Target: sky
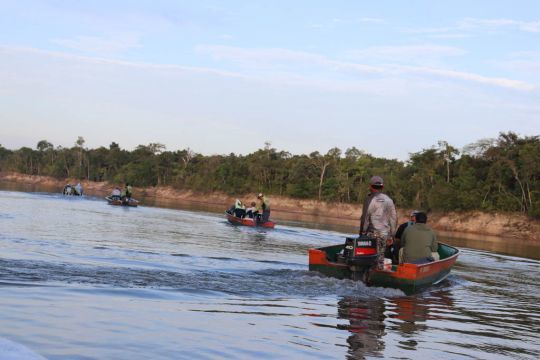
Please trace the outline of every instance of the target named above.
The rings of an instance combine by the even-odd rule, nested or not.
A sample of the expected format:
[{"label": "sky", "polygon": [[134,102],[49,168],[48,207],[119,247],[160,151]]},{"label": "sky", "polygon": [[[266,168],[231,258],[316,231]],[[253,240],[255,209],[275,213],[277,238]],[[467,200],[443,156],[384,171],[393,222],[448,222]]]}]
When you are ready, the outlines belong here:
[{"label": "sky", "polygon": [[171,151],[188,148],[203,154],[251,153],[270,142],[274,148],[296,154],[325,153],[334,146],[344,150],[353,146],[375,156],[406,160],[410,154],[434,146],[442,139],[459,149],[480,139],[497,137],[500,132],[512,131],[524,136],[540,135],[540,1],[455,0],[451,1],[342,1],[294,0],[255,1],[105,0],[0,0],[0,144],[7,148],[34,147],[43,138],[57,146],[72,147],[78,136],[83,136],[89,149],[108,145],[114,141],[130,151],[139,144],[162,143]]}]

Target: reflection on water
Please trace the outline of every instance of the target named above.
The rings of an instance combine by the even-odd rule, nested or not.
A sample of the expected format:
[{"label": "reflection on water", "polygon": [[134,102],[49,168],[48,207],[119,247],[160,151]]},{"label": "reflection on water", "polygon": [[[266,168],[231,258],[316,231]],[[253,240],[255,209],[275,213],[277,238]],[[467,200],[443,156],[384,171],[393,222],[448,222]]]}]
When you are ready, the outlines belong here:
[{"label": "reflection on water", "polygon": [[338,301],[338,319],[347,319],[348,323],[337,328],[348,330],[350,336],[346,339],[349,346],[348,358],[355,359],[360,359],[366,356],[380,356],[385,348],[383,338],[385,331],[385,304],[383,299],[377,298],[369,298],[345,297]]},{"label": "reflection on water", "polygon": [[484,250],[491,252],[540,260],[540,244],[531,240],[512,238],[502,238],[490,236],[483,236],[472,234],[462,234],[442,233],[442,236],[439,236],[440,241],[462,248],[464,247],[473,249]]},{"label": "reflection on water", "polygon": [[[385,353],[392,354],[397,354],[400,349],[408,351],[418,351],[419,339],[424,336],[423,332],[427,332],[431,330],[427,323],[429,321],[444,320],[444,316],[441,312],[452,308],[453,304],[449,290],[437,291],[436,295],[425,296],[421,295],[384,298],[373,297],[367,298],[350,296],[344,297],[338,301],[338,318],[347,320],[347,323],[338,325],[338,329],[347,330],[351,335],[346,339],[349,346],[348,359],[361,359],[367,356],[383,357]],[[395,348],[386,349],[385,342],[390,334],[399,334],[400,338]]]},{"label": "reflection on water", "polygon": [[59,195],[0,191],[0,290],[0,337],[52,359],[187,359],[200,358],[281,359],[330,358],[343,359],[388,358],[419,359],[446,358],[503,359],[507,358],[536,359],[540,346],[537,334],[540,323],[540,261],[502,255],[491,252],[464,249],[448,280],[422,293],[408,296],[395,289],[373,288],[348,280],[335,280],[307,270],[307,249],[343,241],[344,233],[283,225],[273,230],[231,226],[219,214],[147,207],[133,208],[111,207],[99,198],[65,198]]}]

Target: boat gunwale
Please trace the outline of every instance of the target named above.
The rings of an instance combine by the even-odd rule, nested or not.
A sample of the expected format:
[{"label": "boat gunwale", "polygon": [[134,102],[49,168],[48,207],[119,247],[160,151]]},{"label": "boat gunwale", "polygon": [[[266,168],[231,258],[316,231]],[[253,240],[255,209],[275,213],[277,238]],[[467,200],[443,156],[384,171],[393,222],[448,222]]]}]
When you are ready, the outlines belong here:
[{"label": "boat gunwale", "polygon": [[255,221],[255,220],[248,222],[250,223],[244,223],[245,219],[236,217],[236,216],[225,211],[225,213],[229,222],[234,225],[240,225],[250,227],[260,227],[265,228],[272,229],[275,227],[276,223],[272,221],[268,221],[264,223],[260,224],[256,222]]},{"label": "boat gunwale", "polygon": [[135,199],[130,199],[127,204],[121,201],[123,200],[112,199],[112,198],[108,196],[104,198],[108,201],[108,205],[119,206],[138,207],[139,201]]},{"label": "boat gunwale", "polygon": [[[372,269],[372,273],[380,276],[398,279],[415,281],[444,271],[446,269],[450,268],[455,262],[460,253],[459,249],[445,243],[439,243],[439,245],[450,247],[455,253],[446,258],[423,264],[416,264],[410,263],[398,264],[395,270],[391,271]],[[330,266],[343,268],[348,266],[347,265],[329,260],[324,249],[326,249],[342,245],[342,244],[316,248],[308,249],[309,255],[309,265]],[[316,263],[312,263],[312,259],[317,253],[320,261]],[[436,268],[436,272],[422,271],[422,269],[427,269],[432,267]],[[321,253],[324,254],[324,261],[321,261]],[[425,276],[420,276],[422,273],[426,273]]]}]

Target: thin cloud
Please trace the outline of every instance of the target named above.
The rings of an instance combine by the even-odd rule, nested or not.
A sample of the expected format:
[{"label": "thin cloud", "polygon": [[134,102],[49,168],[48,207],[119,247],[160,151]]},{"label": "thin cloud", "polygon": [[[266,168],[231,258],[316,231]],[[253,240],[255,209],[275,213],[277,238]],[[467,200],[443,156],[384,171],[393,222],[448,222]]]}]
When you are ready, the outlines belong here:
[{"label": "thin cloud", "polygon": [[526,74],[529,78],[534,75],[538,77],[540,74],[540,52],[534,51],[524,51],[522,52],[517,52],[511,53],[507,59],[502,61],[498,61],[494,62],[495,65],[505,69],[508,69]]},{"label": "thin cloud", "polygon": [[466,53],[463,49],[455,47],[427,44],[423,45],[393,46],[383,46],[364,48],[366,49],[348,51],[345,56],[360,59],[401,59],[413,59],[429,57],[429,58],[453,56],[460,56]]},{"label": "thin cloud", "polygon": [[434,39],[460,39],[472,37],[471,36],[470,34],[460,33],[443,33],[441,34],[434,34],[428,35],[429,38]]},{"label": "thin cloud", "polygon": [[350,18],[345,18],[335,17],[325,21],[309,24],[311,25],[306,26],[311,29],[318,29],[316,30],[325,29],[330,29],[338,27],[347,26],[358,26],[358,24],[380,25],[388,23],[387,21],[381,18],[372,17]]},{"label": "thin cloud", "polygon": [[223,40],[229,40],[233,39],[233,36],[229,34],[221,34],[217,36],[219,37],[218,38],[222,39]]},{"label": "thin cloud", "polygon": [[457,38],[468,37],[478,31],[500,31],[504,29],[511,29],[531,33],[540,33],[540,20],[532,21],[525,21],[501,18],[494,19],[464,18],[451,26],[422,28],[409,28],[404,31],[415,34],[425,35],[432,38]]},{"label": "thin cloud", "polygon": [[139,40],[138,36],[130,34],[120,35],[110,37],[80,36],[69,39],[51,39],[50,42],[66,48],[88,53],[103,55],[109,55],[123,53],[129,50],[143,47]]},{"label": "thin cloud", "polygon": [[[439,78],[454,79],[515,90],[526,91],[532,91],[536,89],[535,85],[521,81],[499,77],[490,77],[474,73],[424,66],[407,66],[389,63],[384,65],[375,66],[349,61],[334,60],[322,55],[277,48],[243,48],[227,46],[204,45],[196,48],[199,53],[209,55],[218,60],[225,60],[253,68],[270,70],[287,67],[291,73],[302,71],[309,66],[317,66],[324,70],[331,72],[340,71],[346,71],[365,74],[373,74],[381,76],[419,75],[434,76]],[[415,53],[417,57],[422,53],[429,52],[430,47],[396,47],[378,48],[377,53],[383,53],[389,57],[394,56],[400,51],[404,53]],[[438,47],[439,52],[448,55],[457,55],[462,53],[461,49],[448,47]],[[316,77],[322,73],[318,71]]]},{"label": "thin cloud", "polygon": [[112,65],[130,67],[144,69],[175,71],[200,73],[216,75],[226,77],[231,77],[244,79],[248,79],[250,78],[239,73],[216,69],[201,67],[195,67],[167,64],[152,64],[140,62],[135,62],[99,57],[76,55],[63,52],[49,51],[34,48],[22,47],[12,47],[0,46],[0,53],[12,54],[23,53],[31,53],[37,55],[43,55],[71,60],[95,64]]},{"label": "thin cloud", "polygon": [[[380,76],[350,76],[355,69],[355,63],[327,60],[327,68],[334,69],[341,63],[345,75],[338,78],[325,77],[325,73],[317,70],[313,76],[272,72],[248,77],[206,68],[192,68],[173,65],[156,65],[41,51],[36,49],[0,48],[0,75],[10,89],[20,100],[40,97],[40,102],[23,107],[17,102],[11,102],[3,112],[6,119],[12,118],[7,134],[11,142],[19,134],[24,134],[26,143],[37,142],[26,129],[50,122],[49,128],[59,128],[77,119],[78,123],[89,124],[87,138],[102,144],[111,143],[110,124],[137,130],[127,134],[121,145],[130,147],[158,140],[173,149],[180,144],[209,152],[228,153],[222,132],[216,132],[216,123],[229,128],[241,121],[278,122],[268,139],[284,139],[280,129],[292,122],[296,127],[283,146],[297,152],[300,146],[311,146],[298,141],[298,134],[329,147],[338,139],[341,144],[354,144],[356,131],[351,131],[351,126],[366,131],[358,119],[383,124],[390,129],[399,128],[399,124],[414,120],[427,124],[427,131],[436,139],[442,136],[449,141],[473,141],[476,129],[489,127],[486,121],[475,126],[477,119],[503,122],[510,118],[523,129],[534,131],[538,112],[533,109],[508,109],[497,101],[536,106],[532,97],[518,95],[513,98],[509,92],[500,93],[455,82],[426,81],[426,71],[436,71],[440,69],[407,68],[396,66],[385,66]],[[471,74],[464,73],[430,74],[438,78],[470,78]],[[67,141],[53,131],[40,135],[56,143]],[[247,146],[257,146],[250,131],[234,135],[248,141]],[[489,110],[479,104],[484,100],[492,100],[495,108]],[[377,128],[372,132],[368,129],[365,138],[376,139]],[[385,148],[366,147],[370,152],[391,151]],[[389,143],[396,144],[403,135],[400,131]],[[454,131],[464,127],[471,127],[468,132]],[[414,130],[408,129],[407,136],[414,136]],[[328,134],[334,134],[335,138],[328,139]],[[409,74],[423,75],[415,78]],[[454,126],[461,121],[462,126]]]},{"label": "thin cloud", "polygon": [[386,22],[385,20],[380,18],[367,17],[363,17],[357,20],[361,23],[380,24],[385,24]]},{"label": "thin cloud", "polygon": [[326,58],[323,56],[306,52],[277,48],[245,48],[221,45],[200,45],[195,48],[197,53],[209,55],[216,59],[225,60],[242,63],[251,63],[255,62],[270,63],[286,61],[287,62],[303,62],[322,63],[326,62]]},{"label": "thin cloud", "polygon": [[201,45],[196,47],[196,51],[200,54],[209,55],[215,59],[220,60],[227,60],[239,64],[253,68],[267,68],[277,66],[282,66],[293,67],[314,65],[324,67],[331,70],[342,69],[352,69],[359,72],[370,73],[384,73],[384,68],[376,66],[332,60],[323,55],[306,52],[289,50],[280,48],[246,48],[218,45]]},{"label": "thin cloud", "polygon": [[[259,62],[266,56],[265,62],[280,61],[292,61],[297,64],[303,62],[312,62],[333,72],[338,71],[377,75],[382,79],[387,78],[397,78],[401,75],[412,75],[435,76],[440,78],[455,79],[521,91],[533,91],[537,89],[535,85],[521,81],[497,77],[489,77],[473,73],[445,69],[425,67],[396,65],[372,66],[350,62],[332,60],[320,55],[281,49],[255,49],[255,50],[222,46],[204,46],[205,52],[214,49],[219,49],[221,58],[236,59],[244,63],[248,61]],[[300,85],[307,84],[338,84],[337,88],[341,87],[350,88],[347,84],[351,83],[355,87],[356,80],[346,81],[327,79],[322,76],[306,76],[296,72],[294,68],[286,72],[271,72],[265,76],[246,75],[242,73],[203,67],[193,67],[163,64],[150,64],[68,54],[60,52],[43,51],[31,48],[16,48],[0,46],[0,52],[11,53],[32,53],[98,64],[125,66],[138,68],[211,74],[228,77],[241,78],[246,80],[261,81],[281,79],[285,83]],[[227,57],[225,53],[227,49],[232,50],[231,56]]]},{"label": "thin cloud", "polygon": [[536,86],[522,81],[495,77],[489,77],[473,73],[442,69],[422,67],[403,67],[403,70],[409,72],[416,72],[422,74],[429,74],[443,77],[456,79],[490,85],[511,89],[525,91],[532,91],[536,90]]},{"label": "thin cloud", "polygon": [[536,33],[540,32],[540,20],[536,21],[524,21],[509,19],[488,19],[466,18],[460,23],[460,27],[465,28],[479,28],[496,29],[508,27],[514,28],[520,30],[520,31]]}]

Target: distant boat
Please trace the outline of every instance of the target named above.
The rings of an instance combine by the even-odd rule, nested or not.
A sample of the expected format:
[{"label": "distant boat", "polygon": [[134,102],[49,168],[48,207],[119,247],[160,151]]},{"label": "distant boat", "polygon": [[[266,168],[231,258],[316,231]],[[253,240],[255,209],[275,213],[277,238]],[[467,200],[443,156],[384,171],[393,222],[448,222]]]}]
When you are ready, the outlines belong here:
[{"label": "distant boat", "polygon": [[113,198],[109,196],[104,198],[108,201],[109,206],[110,205],[123,206],[137,207],[139,202],[139,201],[132,198],[121,200],[123,199],[113,199]]},{"label": "distant boat", "polygon": [[373,268],[376,258],[376,240],[365,237],[347,238],[346,243],[309,250],[309,270],[319,272],[329,276],[344,279],[360,280],[368,285],[401,289],[408,294],[416,292],[426,287],[439,283],[448,276],[459,254],[459,249],[439,242],[438,251],[441,260],[420,264],[405,263],[398,265],[387,264],[385,270],[378,270]]},{"label": "distant boat", "polygon": [[254,227],[275,228],[275,223],[271,221],[264,222],[257,222],[255,219],[251,218],[240,218],[233,215],[227,212],[225,212],[227,219],[231,224],[247,226]]},{"label": "distant boat", "polygon": [[73,186],[69,184],[65,186],[64,187],[62,193],[63,195],[68,196],[82,196],[82,188],[80,193],[75,185]]}]

